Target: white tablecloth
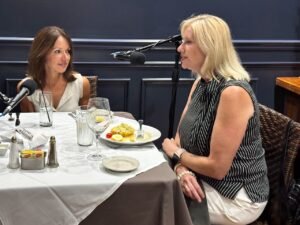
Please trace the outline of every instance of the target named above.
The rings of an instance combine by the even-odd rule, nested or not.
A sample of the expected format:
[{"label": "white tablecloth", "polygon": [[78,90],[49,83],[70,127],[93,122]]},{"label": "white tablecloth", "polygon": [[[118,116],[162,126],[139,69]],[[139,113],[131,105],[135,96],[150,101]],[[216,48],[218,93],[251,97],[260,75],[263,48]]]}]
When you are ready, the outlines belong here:
[{"label": "white tablecloth", "polygon": [[[111,149],[105,146],[101,146],[103,154],[107,156],[122,155],[134,157],[139,160],[140,164],[138,169],[129,173],[119,173],[106,171],[99,162],[88,161],[85,156],[95,150],[95,145],[88,147],[82,147],[77,145],[76,138],[76,125],[74,119],[67,115],[67,113],[54,113],[54,123],[53,127],[47,128],[43,128],[38,125],[39,123],[38,113],[22,113],[20,118],[22,126],[35,133],[42,132],[50,136],[52,135],[56,136],[58,161],[60,166],[54,169],[46,168],[39,171],[32,171],[17,169],[15,170],[7,168],[9,152],[4,157],[0,157],[0,219],[3,225],[64,225],[74,225],[78,224],[92,212],[96,207],[112,195],[124,181],[156,166],[166,161],[162,155],[153,144],[152,148],[147,147],[116,149]],[[9,122],[7,117],[0,117],[0,134],[12,129],[13,122]],[[118,117],[114,117],[114,122],[126,121],[127,119]],[[42,149],[48,150],[48,144],[42,147]]]}]

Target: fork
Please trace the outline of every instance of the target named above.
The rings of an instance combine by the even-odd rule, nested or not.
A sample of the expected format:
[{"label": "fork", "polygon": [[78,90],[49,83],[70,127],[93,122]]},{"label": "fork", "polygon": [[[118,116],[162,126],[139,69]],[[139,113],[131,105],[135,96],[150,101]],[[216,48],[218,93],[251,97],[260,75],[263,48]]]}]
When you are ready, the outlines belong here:
[{"label": "fork", "polygon": [[142,128],[143,122],[143,121],[141,118],[139,121],[138,119],[139,126],[139,130],[137,130],[136,139],[143,139],[144,137],[144,132]]}]

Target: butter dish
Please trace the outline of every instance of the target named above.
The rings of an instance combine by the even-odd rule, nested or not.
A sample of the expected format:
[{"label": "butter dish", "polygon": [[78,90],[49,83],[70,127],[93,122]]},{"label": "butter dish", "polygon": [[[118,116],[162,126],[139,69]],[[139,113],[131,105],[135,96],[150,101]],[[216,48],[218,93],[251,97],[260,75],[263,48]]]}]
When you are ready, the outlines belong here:
[{"label": "butter dish", "polygon": [[45,168],[45,162],[46,152],[41,150],[22,150],[20,154],[21,160],[21,169],[26,170],[40,170]]}]

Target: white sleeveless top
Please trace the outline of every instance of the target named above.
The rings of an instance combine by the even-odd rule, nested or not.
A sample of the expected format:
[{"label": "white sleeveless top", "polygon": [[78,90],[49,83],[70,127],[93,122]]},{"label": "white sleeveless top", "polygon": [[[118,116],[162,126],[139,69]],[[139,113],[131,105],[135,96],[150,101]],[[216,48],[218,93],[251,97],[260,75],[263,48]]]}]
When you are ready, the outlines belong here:
[{"label": "white sleeveless top", "polygon": [[[61,98],[57,107],[58,108],[53,107],[53,111],[64,112],[71,112],[76,110],[79,105],[79,100],[82,98],[83,94],[83,79],[81,75],[82,74],[76,73],[74,75],[77,79],[72,82],[68,82],[66,86],[65,90]],[[40,88],[39,90],[38,88],[31,96],[27,96],[28,100],[34,104],[35,111],[39,113],[39,95],[41,92]]]}]

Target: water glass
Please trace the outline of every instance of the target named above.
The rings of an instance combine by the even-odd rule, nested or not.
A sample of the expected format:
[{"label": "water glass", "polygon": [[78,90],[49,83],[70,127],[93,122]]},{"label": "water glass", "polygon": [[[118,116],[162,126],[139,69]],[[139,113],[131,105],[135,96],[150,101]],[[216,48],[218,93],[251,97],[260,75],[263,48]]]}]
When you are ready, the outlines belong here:
[{"label": "water glass", "polygon": [[77,110],[76,111],[76,118],[77,136],[77,144],[83,146],[89,146],[93,144],[94,135],[92,131],[89,127],[87,123],[87,105],[82,105],[84,106],[79,106]]},{"label": "water glass", "polygon": [[40,120],[40,126],[47,127],[53,126],[52,125],[53,121],[52,96],[52,92],[45,91],[41,91],[39,94],[39,108],[40,114],[39,112]]},{"label": "water glass", "polygon": [[89,99],[88,108],[88,113],[87,122],[89,127],[93,132],[95,136],[96,146],[96,152],[88,155],[88,159],[90,160],[97,161],[101,161],[103,157],[103,155],[99,152],[101,151],[100,146],[101,133],[108,127],[111,121],[111,113],[110,108],[109,101],[107,98],[95,97],[96,98],[91,98]]}]

